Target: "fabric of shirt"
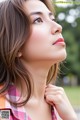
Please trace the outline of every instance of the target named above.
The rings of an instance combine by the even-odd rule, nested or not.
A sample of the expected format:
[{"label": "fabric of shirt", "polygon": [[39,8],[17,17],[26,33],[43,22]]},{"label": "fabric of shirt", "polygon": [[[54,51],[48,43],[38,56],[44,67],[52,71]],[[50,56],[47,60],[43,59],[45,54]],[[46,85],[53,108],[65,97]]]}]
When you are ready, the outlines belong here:
[{"label": "fabric of shirt", "polygon": [[[8,92],[5,94],[7,95],[1,96],[0,97],[0,112],[4,110],[5,111],[6,110],[10,111],[10,119],[8,120],[32,120],[28,114],[27,113],[24,107],[25,106],[19,107],[11,105],[7,99],[6,100],[5,96],[9,99],[11,98],[11,100],[16,101],[18,100],[20,96],[18,91],[14,85],[10,85],[9,88]],[[57,119],[53,106],[51,111],[52,113],[52,120],[57,120]]]}]

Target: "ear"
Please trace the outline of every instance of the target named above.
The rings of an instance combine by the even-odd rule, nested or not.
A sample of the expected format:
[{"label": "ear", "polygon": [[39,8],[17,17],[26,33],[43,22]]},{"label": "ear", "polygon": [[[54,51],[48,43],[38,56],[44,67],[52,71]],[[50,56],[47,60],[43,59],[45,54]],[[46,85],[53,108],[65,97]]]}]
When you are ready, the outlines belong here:
[{"label": "ear", "polygon": [[17,57],[21,57],[22,55],[22,53],[20,52],[18,52]]}]

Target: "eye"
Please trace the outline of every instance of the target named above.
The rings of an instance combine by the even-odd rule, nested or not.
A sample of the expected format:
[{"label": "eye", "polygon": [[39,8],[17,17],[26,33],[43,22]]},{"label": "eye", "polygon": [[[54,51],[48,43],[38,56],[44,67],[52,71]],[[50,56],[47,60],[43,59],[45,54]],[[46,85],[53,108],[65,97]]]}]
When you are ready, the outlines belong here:
[{"label": "eye", "polygon": [[52,21],[56,21],[55,22],[57,21],[53,18],[52,17]]},{"label": "eye", "polygon": [[52,17],[51,20],[56,22],[56,19]]},{"label": "eye", "polygon": [[50,18],[51,20],[56,22],[56,18],[55,20],[54,16],[51,16]]},{"label": "eye", "polygon": [[36,19],[32,22],[36,24],[44,22],[43,21],[40,17]]}]

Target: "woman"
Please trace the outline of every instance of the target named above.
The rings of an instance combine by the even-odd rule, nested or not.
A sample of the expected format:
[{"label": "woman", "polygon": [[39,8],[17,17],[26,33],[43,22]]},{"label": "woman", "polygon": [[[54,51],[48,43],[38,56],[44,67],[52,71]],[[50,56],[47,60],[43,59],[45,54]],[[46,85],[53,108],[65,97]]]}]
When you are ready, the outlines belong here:
[{"label": "woman", "polygon": [[62,120],[77,120],[76,114],[75,113],[63,89],[49,83],[53,80],[54,83],[54,81],[57,75],[59,63],[63,61],[66,57],[65,43],[61,33],[62,33],[62,28],[57,22],[56,24],[54,14],[53,12],[51,2],[50,0],[7,0],[5,1],[0,3],[0,69],[0,108],[1,118],[3,118],[11,120],[59,120],[61,119],[57,117],[60,116]]}]

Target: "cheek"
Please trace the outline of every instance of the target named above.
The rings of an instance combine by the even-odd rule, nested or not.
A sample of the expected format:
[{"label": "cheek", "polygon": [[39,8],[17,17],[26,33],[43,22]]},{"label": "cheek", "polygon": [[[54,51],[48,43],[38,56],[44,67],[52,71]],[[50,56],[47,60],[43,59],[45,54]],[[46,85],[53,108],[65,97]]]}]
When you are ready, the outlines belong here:
[{"label": "cheek", "polygon": [[48,33],[47,28],[44,28],[40,27],[42,28],[37,29],[39,28],[34,28],[34,29],[30,38],[29,41],[30,44],[39,45],[39,46],[44,44],[48,42],[48,37],[49,37]]},{"label": "cheek", "polygon": [[44,52],[47,48],[49,44],[49,37],[48,39],[49,35],[45,33],[47,32],[43,30],[45,29],[40,29],[42,30],[39,29],[38,31],[38,28],[33,31],[31,36],[27,44],[27,49],[29,54],[32,55],[33,55],[33,54],[38,56],[39,55],[43,53],[43,50]]}]

